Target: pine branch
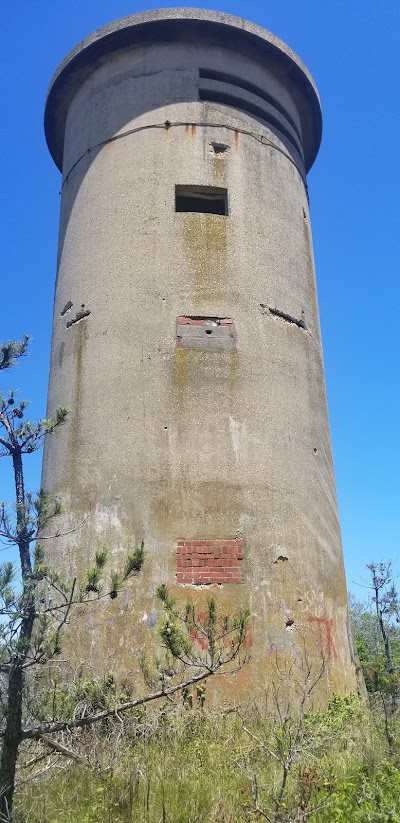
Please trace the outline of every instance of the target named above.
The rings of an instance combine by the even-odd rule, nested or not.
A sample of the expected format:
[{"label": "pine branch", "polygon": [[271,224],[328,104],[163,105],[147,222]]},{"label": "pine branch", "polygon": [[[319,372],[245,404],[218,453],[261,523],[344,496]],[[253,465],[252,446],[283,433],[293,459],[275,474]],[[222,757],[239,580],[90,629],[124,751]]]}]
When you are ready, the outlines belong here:
[{"label": "pine branch", "polygon": [[0,370],[9,368],[15,365],[16,360],[26,354],[30,338],[28,335],[24,335],[22,341],[10,341],[0,345]]},{"label": "pine branch", "polygon": [[[111,709],[107,709],[81,718],[55,723],[44,724],[39,726],[22,730],[22,739],[26,740],[41,737],[47,734],[90,726],[115,715],[116,713],[121,714],[129,710],[161,698],[167,697],[204,680],[216,673],[216,671],[205,671],[178,684],[165,688],[161,688],[156,691],[135,700],[120,704]],[[4,736],[1,731],[0,736]]]}]

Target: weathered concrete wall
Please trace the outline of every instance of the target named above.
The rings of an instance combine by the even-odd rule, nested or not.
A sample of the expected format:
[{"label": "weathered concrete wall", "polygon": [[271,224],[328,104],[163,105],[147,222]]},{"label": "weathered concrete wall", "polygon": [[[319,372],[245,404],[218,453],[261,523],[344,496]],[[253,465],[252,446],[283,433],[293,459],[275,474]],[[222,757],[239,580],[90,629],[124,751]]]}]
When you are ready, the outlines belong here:
[{"label": "weathered concrete wall", "polygon": [[[53,561],[74,574],[90,563],[90,547],[106,545],[117,560],[126,545],[143,540],[148,553],[140,585],[133,583],[117,603],[90,615],[77,640],[78,653],[128,673],[136,669],[137,650],[155,633],[155,588],[161,581],[201,601],[213,589],[229,610],[241,604],[251,608],[251,663],[239,674],[242,689],[264,690],[274,649],[290,654],[305,632],[328,660],[326,690],[355,687],[347,633],[347,603],[327,411],[305,172],[314,159],[320,138],[319,101],[305,69],[283,44],[255,27],[215,13],[167,10],[122,20],[105,31],[126,40],[111,41],[97,33],[66,60],[50,91],[47,113],[47,139],[55,159],[63,155],[63,182],[48,413],[61,404],[73,410],[64,429],[46,444],[43,473],[43,487],[62,498],[69,513],[63,523],[76,523],[92,511],[82,530],[51,545]],[[175,212],[175,186],[215,187],[227,191],[228,214]],[[221,546],[232,546],[236,573],[205,586],[220,564]],[[207,580],[196,570],[203,545],[207,551]],[[190,552],[190,573],[182,573],[182,549],[191,543]],[[140,37],[127,34],[137,21],[142,25]]]}]

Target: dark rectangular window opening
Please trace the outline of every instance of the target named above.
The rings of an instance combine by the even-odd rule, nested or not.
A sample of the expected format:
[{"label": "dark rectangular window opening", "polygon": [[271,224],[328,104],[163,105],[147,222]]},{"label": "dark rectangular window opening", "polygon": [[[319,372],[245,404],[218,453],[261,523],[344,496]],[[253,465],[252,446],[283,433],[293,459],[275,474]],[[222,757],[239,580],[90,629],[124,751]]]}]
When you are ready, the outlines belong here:
[{"label": "dark rectangular window opening", "polygon": [[227,189],[214,187],[181,185],[175,186],[175,212],[184,212],[214,214],[228,216],[228,204]]}]

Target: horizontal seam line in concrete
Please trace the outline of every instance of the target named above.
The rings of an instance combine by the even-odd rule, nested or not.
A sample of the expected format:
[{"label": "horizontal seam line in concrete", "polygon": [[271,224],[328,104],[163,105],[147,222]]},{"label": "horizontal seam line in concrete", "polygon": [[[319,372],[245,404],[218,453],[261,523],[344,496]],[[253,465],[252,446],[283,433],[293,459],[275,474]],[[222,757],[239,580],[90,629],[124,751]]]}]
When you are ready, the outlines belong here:
[{"label": "horizontal seam line in concrete", "polygon": [[222,128],[251,137],[263,145],[273,148],[283,155],[297,170],[305,187],[306,193],[308,199],[308,189],[306,180],[298,166],[290,155],[263,135],[249,130],[219,123],[184,121],[171,122],[167,120],[163,123],[146,124],[126,131],[93,145],[87,149],[80,156],[71,167],[62,182],[61,191],[72,172],[80,162],[87,154],[96,149],[128,136],[147,130],[154,129],[167,129],[179,127],[193,126],[205,128]]}]

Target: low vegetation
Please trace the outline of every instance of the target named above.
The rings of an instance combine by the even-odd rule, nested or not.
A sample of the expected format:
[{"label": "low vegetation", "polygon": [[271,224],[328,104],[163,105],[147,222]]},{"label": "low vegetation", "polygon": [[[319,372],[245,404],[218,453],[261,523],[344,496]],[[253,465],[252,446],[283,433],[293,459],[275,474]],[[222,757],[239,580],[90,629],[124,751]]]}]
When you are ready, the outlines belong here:
[{"label": "low vegetation", "polygon": [[[276,810],[276,801],[282,782],[281,763],[274,757],[287,732],[270,718],[251,712],[243,716],[236,712],[214,712],[202,707],[196,699],[191,709],[187,704],[171,707],[167,704],[156,718],[144,713],[127,719],[122,727],[116,721],[108,728],[87,731],[64,742],[73,746],[82,758],[90,760],[91,768],[66,761],[60,753],[57,763],[48,756],[23,770],[25,782],[20,786],[15,803],[15,820],[19,823],[108,823],[190,823],[247,823],[251,821],[314,821],[318,823],[394,823],[400,819],[400,792],[399,755],[388,749],[386,737],[363,702],[356,697],[334,697],[325,711],[306,716],[300,745],[291,768],[280,807]],[[40,770],[38,779],[30,780],[31,772]]]},{"label": "low vegetation", "polygon": [[[368,690],[368,701],[355,695],[333,695],[325,710],[316,711],[313,706],[316,689],[325,672],[325,661],[309,663],[305,645],[299,657],[285,662],[271,659],[275,674],[262,711],[258,708],[215,710],[209,705],[206,688],[199,682],[149,708],[143,706],[120,717],[110,714],[101,725],[81,730],[65,730],[57,739],[66,751],[49,751],[43,743],[27,741],[21,759],[14,813],[15,823],[101,823],[247,823],[264,820],[274,823],[396,823],[400,822],[400,720],[398,708],[399,680],[397,597],[391,563],[370,564],[371,603],[352,602],[353,632]],[[110,675],[102,681],[79,679],[57,694],[61,704],[82,714],[109,708],[116,699],[114,678]],[[52,694],[40,689],[45,711]]]}]

